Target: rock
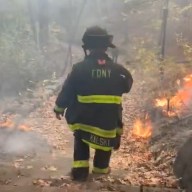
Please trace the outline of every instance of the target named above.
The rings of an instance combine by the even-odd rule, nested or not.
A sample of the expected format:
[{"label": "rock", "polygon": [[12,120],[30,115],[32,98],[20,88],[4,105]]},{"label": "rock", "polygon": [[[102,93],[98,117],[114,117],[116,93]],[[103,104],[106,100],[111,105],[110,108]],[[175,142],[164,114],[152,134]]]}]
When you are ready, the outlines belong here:
[{"label": "rock", "polygon": [[181,148],[178,152],[176,158],[174,162],[173,169],[175,175],[178,179],[180,184],[180,187],[183,188],[187,189],[188,191],[192,191],[192,155],[192,138],[191,136]]}]

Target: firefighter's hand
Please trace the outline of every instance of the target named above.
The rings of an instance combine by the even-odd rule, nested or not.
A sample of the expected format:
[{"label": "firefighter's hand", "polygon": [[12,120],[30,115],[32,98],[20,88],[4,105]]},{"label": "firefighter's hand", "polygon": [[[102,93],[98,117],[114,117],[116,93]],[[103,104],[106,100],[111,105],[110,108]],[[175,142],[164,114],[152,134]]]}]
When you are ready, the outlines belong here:
[{"label": "firefighter's hand", "polygon": [[63,114],[61,113],[56,113],[56,118],[59,120],[61,120],[63,116]]},{"label": "firefighter's hand", "polygon": [[64,115],[64,111],[62,112],[58,112],[54,107],[54,112],[56,116],[57,119],[60,120],[61,120],[61,119]]},{"label": "firefighter's hand", "polygon": [[114,150],[119,150],[121,143],[121,136],[119,135],[117,135],[115,141]]}]

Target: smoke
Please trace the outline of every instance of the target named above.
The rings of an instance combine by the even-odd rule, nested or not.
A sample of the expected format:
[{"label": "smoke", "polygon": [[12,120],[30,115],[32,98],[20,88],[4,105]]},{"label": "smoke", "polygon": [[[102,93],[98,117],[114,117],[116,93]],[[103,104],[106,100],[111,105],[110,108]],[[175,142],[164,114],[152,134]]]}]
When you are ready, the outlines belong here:
[{"label": "smoke", "polygon": [[[16,156],[21,155],[39,154],[43,152],[48,152],[50,151],[50,147],[46,140],[39,134],[36,132],[32,131],[30,126],[24,121],[27,120],[29,113],[25,113],[25,115],[19,114],[15,115],[1,114],[0,119],[0,159],[4,155]],[[41,122],[37,120],[35,122],[41,124]],[[17,113],[15,111],[13,114]]]},{"label": "smoke", "polygon": [[50,150],[50,148],[46,141],[36,133],[30,132],[23,132],[15,130],[13,131],[12,129],[12,131],[5,129],[0,129],[0,158],[2,154],[13,155],[21,155],[38,154],[44,152],[46,152]]},{"label": "smoke", "polygon": [[[154,12],[154,8],[161,9],[157,6],[148,7],[148,3],[140,3],[140,0],[119,1],[115,0],[96,0],[92,1],[86,0],[26,0],[15,0],[13,3],[6,0],[0,0],[1,7],[0,10],[2,27],[0,27],[0,41],[0,48],[2,48],[0,55],[0,97],[13,96],[18,95],[22,91],[29,87],[29,81],[35,82],[43,80],[50,77],[53,72],[59,73],[64,67],[64,52],[58,44],[67,44],[72,39],[73,46],[78,45],[80,49],[82,35],[86,28],[93,25],[99,25],[107,29],[110,33],[114,35],[114,40],[118,47],[124,47],[124,55],[131,55],[129,50],[133,47],[131,42],[134,36],[143,37],[150,36],[154,33],[148,25],[150,19],[159,19],[159,15],[158,11]],[[156,30],[155,35],[160,33]],[[148,2],[143,0],[141,2]]]}]

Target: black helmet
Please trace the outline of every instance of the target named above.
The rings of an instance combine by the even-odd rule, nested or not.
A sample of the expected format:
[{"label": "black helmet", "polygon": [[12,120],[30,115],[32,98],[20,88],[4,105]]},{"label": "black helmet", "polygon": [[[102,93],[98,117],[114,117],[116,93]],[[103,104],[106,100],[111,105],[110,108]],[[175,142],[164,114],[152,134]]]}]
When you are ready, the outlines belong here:
[{"label": "black helmet", "polygon": [[93,27],[88,28],[85,32],[83,36],[82,40],[84,44],[82,47],[86,50],[89,49],[97,49],[111,47],[111,48],[115,48],[116,46],[112,44],[113,36],[108,34],[108,32],[104,29],[101,28],[97,26],[93,26]]}]

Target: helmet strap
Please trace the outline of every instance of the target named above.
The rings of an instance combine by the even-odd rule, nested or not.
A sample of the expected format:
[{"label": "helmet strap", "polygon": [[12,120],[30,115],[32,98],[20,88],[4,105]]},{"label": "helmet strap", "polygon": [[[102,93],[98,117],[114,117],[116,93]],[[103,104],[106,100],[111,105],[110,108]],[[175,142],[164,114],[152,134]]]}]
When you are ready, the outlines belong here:
[{"label": "helmet strap", "polygon": [[84,51],[85,55],[86,57],[87,55],[87,48],[86,50],[85,45],[82,46],[82,47]]}]

